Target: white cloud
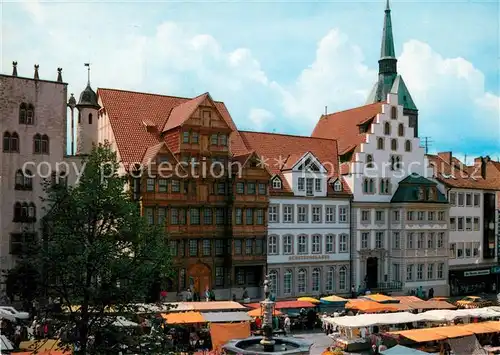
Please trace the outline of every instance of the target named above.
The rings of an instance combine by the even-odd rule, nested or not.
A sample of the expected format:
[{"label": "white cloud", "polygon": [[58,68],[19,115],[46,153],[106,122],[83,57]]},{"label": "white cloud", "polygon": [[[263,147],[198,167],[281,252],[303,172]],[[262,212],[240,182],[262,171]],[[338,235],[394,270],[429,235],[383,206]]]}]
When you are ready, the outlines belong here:
[{"label": "white cloud", "polygon": [[300,74],[294,85],[286,88],[281,87],[277,88],[282,94],[285,113],[290,116],[308,120],[304,123],[309,125],[314,124],[327,106],[328,112],[333,112],[351,107],[358,106],[364,102],[376,77],[376,72],[368,68],[364,63],[363,53],[359,47],[350,43],[348,37],[335,28],[319,41],[314,62]]},{"label": "white cloud", "polygon": [[[308,135],[327,105],[330,112],[362,105],[377,77],[377,62],[366,64],[362,49],[338,29],[331,30],[318,41],[314,61],[297,75],[289,73],[287,83],[273,81],[272,73],[266,72],[249,48],[232,48],[222,45],[222,39],[196,30],[188,23],[164,22],[148,33],[146,29],[130,25],[117,14],[118,21],[109,21],[109,13],[95,10],[95,4],[76,5],[46,8],[38,2],[25,2],[22,6],[37,22],[38,42],[32,42],[22,28],[15,34],[23,40],[7,41],[3,48],[2,61],[6,63],[18,59],[21,71],[28,67],[30,77],[34,63],[39,63],[43,78],[56,78],[56,67],[64,67],[63,77],[70,84],[69,91],[78,95],[86,84],[86,73],[82,63],[91,61],[93,86],[109,87],[193,96],[209,90],[215,99],[225,101],[237,123],[245,128],[248,123],[260,130],[270,130],[275,124],[295,132]],[[446,58],[425,43],[415,40],[405,43],[398,63],[399,69],[420,111],[420,129],[444,149],[451,149],[453,145],[480,139],[498,143],[500,135],[499,111],[500,97],[484,90],[484,75],[470,62],[463,58]],[[82,15],[63,23],[67,12],[78,13]],[[88,16],[101,16],[91,22],[101,26],[90,26]],[[457,121],[458,117],[472,121],[473,125]],[[16,22],[5,24],[10,32]],[[287,56],[283,54],[283,66],[287,65]]]},{"label": "white cloud", "polygon": [[252,128],[256,130],[263,130],[274,118],[274,114],[264,109],[258,108],[252,108],[249,113],[249,118],[252,124]]}]

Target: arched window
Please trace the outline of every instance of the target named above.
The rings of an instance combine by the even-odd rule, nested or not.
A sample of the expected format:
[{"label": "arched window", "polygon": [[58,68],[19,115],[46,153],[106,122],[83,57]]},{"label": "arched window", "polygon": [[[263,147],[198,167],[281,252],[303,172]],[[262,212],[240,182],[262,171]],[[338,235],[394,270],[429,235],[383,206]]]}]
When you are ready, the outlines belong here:
[{"label": "arched window", "polygon": [[374,193],[374,179],[369,179],[369,193]]},{"label": "arched window", "polygon": [[31,125],[35,124],[34,123],[34,107],[31,103],[30,105],[29,103],[26,116],[26,124]]},{"label": "arched window", "polygon": [[28,206],[28,218],[31,222],[32,221],[36,220],[36,207],[34,203],[30,203]]},{"label": "arched window", "polygon": [[9,132],[5,132],[3,136],[3,152],[9,152],[10,150],[10,140],[11,136]]},{"label": "arched window", "polygon": [[403,124],[399,124],[398,129],[398,135],[401,137],[405,136],[404,135],[404,126]]},{"label": "arched window", "polygon": [[390,135],[391,133],[391,127],[389,122],[385,122],[384,127],[384,134],[386,135]]},{"label": "arched window", "polygon": [[380,136],[377,140],[377,149],[382,150],[384,149],[384,139],[381,137]]},{"label": "arched window", "polygon": [[41,135],[37,133],[37,134],[34,135],[33,140],[33,153],[36,154],[40,154],[42,151],[42,140]]},{"label": "arched window", "polygon": [[411,150],[411,142],[410,140],[406,140],[405,143],[405,151],[410,152]]},{"label": "arched window", "polygon": [[283,277],[284,285],[284,294],[288,295],[292,293],[293,285],[293,273],[291,269],[287,269],[284,274],[284,279]]},{"label": "arched window", "polygon": [[21,221],[22,219],[22,207],[21,203],[17,202],[14,205],[14,216],[13,221],[16,222]]},{"label": "arched window", "polygon": [[391,108],[391,119],[397,119],[397,107],[393,106]]},{"label": "arched window", "polygon": [[342,266],[339,271],[339,289],[342,290],[342,291],[347,289],[347,270],[345,266]]},{"label": "arched window", "polygon": [[277,255],[278,253],[278,237],[275,235],[271,235],[269,236],[268,237],[268,255]]},{"label": "arched window", "polygon": [[395,151],[397,150],[397,146],[398,144],[397,139],[392,139],[391,142],[391,148],[394,152]]},{"label": "arched window", "polygon": [[373,168],[373,156],[371,154],[367,154],[366,157],[366,167],[369,168]]},{"label": "arched window", "polygon": [[307,273],[305,269],[299,269],[298,273],[297,284],[298,289],[298,293],[304,293],[306,292],[307,278]]},{"label": "arched window", "polygon": [[20,190],[24,188],[24,175],[21,169],[20,169],[16,172],[15,177],[15,188],[16,190]]},{"label": "arched window", "polygon": [[34,176],[30,170],[25,170],[24,174],[24,189],[28,190],[32,190],[33,182],[33,176]]},{"label": "arched window", "polygon": [[334,291],[335,279],[335,269],[334,267],[330,267],[327,272],[326,283],[326,291],[332,292]]},{"label": "arched window", "polygon": [[89,125],[91,125],[93,120],[93,116],[90,112],[88,116],[88,121]]},{"label": "arched window", "polygon": [[321,273],[319,268],[314,268],[312,272],[312,292],[320,292],[320,287],[321,287],[320,283],[321,277]]},{"label": "arched window", "polygon": [[19,124],[26,124],[27,109],[27,105],[25,103],[21,103],[21,104],[19,108]]},{"label": "arched window", "polygon": [[270,290],[273,295],[274,293],[274,296],[278,295],[279,291],[279,282],[278,271],[276,270],[271,270],[269,274],[269,280],[271,284],[270,286]]},{"label": "arched window", "polygon": [[12,134],[10,138],[10,152],[19,152],[19,137],[17,133],[16,132],[12,133]]},{"label": "arched window", "polygon": [[28,213],[29,207],[28,203],[24,202],[25,203],[22,203],[21,215],[21,219],[22,221],[26,221],[28,217]]},{"label": "arched window", "polygon": [[48,136],[44,134],[41,138],[41,150],[42,154],[49,154],[49,138]]},{"label": "arched window", "polygon": [[397,156],[396,158],[396,162],[395,167],[396,169],[400,169],[401,167],[401,160],[400,156]]}]

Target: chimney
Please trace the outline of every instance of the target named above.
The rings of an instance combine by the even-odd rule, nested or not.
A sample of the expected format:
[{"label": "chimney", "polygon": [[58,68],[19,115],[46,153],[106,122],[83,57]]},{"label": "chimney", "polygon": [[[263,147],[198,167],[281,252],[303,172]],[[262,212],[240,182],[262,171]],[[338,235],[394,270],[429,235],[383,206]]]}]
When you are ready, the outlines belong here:
[{"label": "chimney", "polygon": [[450,151],[446,152],[440,152],[438,153],[438,157],[445,161],[447,163],[451,165],[452,161],[452,152]]},{"label": "chimney", "polygon": [[480,157],[480,161],[481,163],[480,167],[481,177],[484,179],[486,179],[486,173],[487,163],[489,158],[488,156],[486,157]]},{"label": "chimney", "polygon": [[38,73],[39,66],[40,65],[36,64],[34,66],[35,73],[34,71],[34,78],[35,80],[39,80],[39,71]]},{"label": "chimney", "polygon": [[17,61],[13,61],[12,63],[13,67],[12,76],[16,77],[18,76],[17,69]]},{"label": "chimney", "polygon": [[57,78],[57,82],[61,82],[61,83],[63,82],[62,77],[62,68],[57,68],[58,75]]}]

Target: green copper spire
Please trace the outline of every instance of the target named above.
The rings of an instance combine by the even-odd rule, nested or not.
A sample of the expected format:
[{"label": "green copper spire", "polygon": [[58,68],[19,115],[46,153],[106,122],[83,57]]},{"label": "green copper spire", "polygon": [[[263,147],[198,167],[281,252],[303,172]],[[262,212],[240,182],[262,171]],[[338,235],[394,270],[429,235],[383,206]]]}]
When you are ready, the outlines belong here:
[{"label": "green copper spire", "polygon": [[381,59],[386,58],[395,58],[394,40],[393,37],[392,29],[391,12],[390,7],[389,0],[387,0],[386,5],[384,22],[382,42],[381,49]]}]

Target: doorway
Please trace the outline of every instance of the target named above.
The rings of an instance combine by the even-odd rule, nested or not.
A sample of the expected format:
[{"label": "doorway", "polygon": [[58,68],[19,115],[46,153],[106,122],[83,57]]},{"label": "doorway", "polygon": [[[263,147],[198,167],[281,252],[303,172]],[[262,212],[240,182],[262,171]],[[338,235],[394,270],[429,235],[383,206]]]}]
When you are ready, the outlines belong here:
[{"label": "doorway", "polygon": [[198,294],[202,297],[204,297],[205,291],[208,287],[209,290],[211,287],[211,271],[208,265],[202,263],[198,263],[191,266],[188,270],[189,281],[192,292]]},{"label": "doorway", "polygon": [[366,285],[369,290],[377,288],[378,282],[378,258],[374,257],[370,257],[367,259],[366,268]]}]

